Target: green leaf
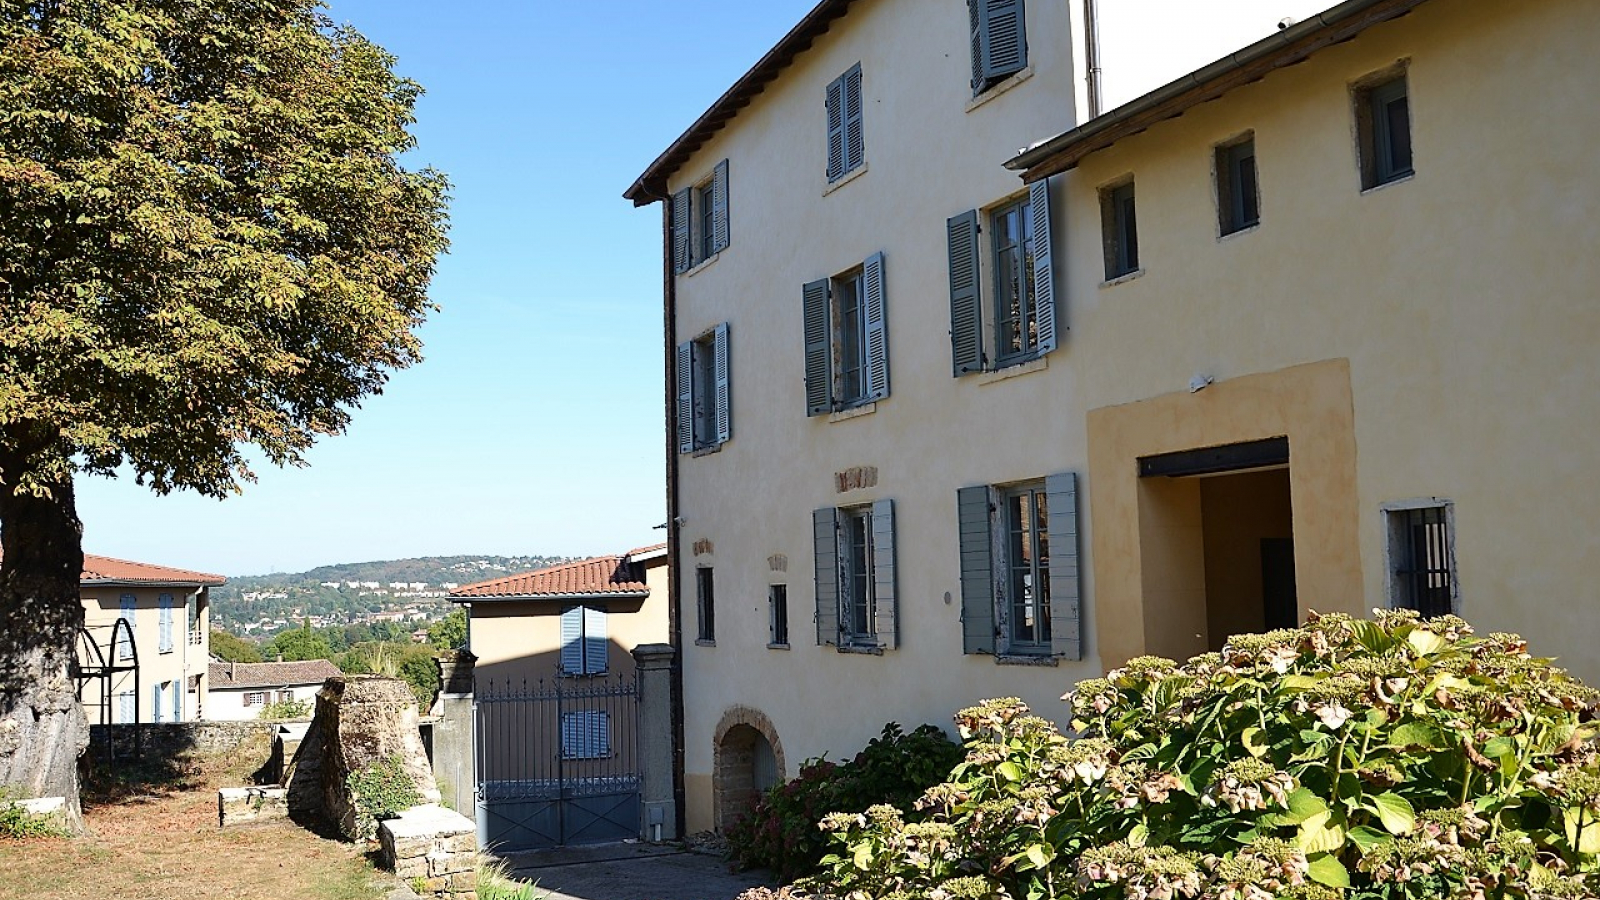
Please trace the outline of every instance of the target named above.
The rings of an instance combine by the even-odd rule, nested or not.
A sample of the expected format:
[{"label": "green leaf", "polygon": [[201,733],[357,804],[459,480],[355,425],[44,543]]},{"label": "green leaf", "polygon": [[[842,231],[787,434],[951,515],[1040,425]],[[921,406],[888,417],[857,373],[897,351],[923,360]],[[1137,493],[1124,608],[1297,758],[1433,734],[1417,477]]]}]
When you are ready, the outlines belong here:
[{"label": "green leaf", "polygon": [[1306,854],[1320,853],[1332,853],[1342,848],[1346,841],[1345,830],[1341,821],[1335,819],[1331,812],[1325,811],[1316,814],[1305,820],[1296,836],[1295,843]]},{"label": "green leaf", "polygon": [[1303,691],[1313,687],[1325,679],[1317,676],[1297,674],[1283,676],[1277,683],[1281,690],[1288,691]]},{"label": "green leaf", "polygon": [[1564,825],[1568,844],[1574,851],[1584,854],[1600,854],[1600,816],[1580,806],[1567,808],[1563,812]]},{"label": "green leaf", "polygon": [[1054,858],[1054,849],[1041,844],[1033,844],[1026,849],[1025,856],[1032,869],[1041,870],[1046,869]]},{"label": "green leaf", "polygon": [[1488,741],[1484,746],[1481,751],[1484,756],[1493,759],[1516,754],[1516,743],[1509,737],[1497,737]]},{"label": "green leaf", "polygon": [[1386,631],[1376,623],[1369,620],[1358,619],[1348,623],[1358,643],[1371,653],[1378,655],[1384,654],[1394,646],[1394,641]]},{"label": "green leaf", "polygon": [[1348,889],[1351,884],[1349,872],[1341,862],[1333,855],[1323,855],[1310,859],[1307,873],[1311,880],[1328,887],[1339,889]]},{"label": "green leaf", "polygon": [[1399,836],[1409,834],[1415,827],[1415,810],[1409,801],[1392,791],[1370,797],[1363,805],[1377,814],[1385,828],[1392,834]]},{"label": "green leaf", "polygon": [[1009,782],[1017,782],[1023,780],[1023,774],[1021,769],[1014,761],[1008,761],[1001,763],[996,767],[996,772],[1002,781]]},{"label": "green leaf", "polygon": [[1142,847],[1146,844],[1149,834],[1149,828],[1143,823],[1139,823],[1130,830],[1127,837],[1127,841],[1131,847]]},{"label": "green leaf", "polygon": [[1401,749],[1415,748],[1430,749],[1439,749],[1443,747],[1437,730],[1427,722],[1413,721],[1398,726],[1391,733],[1388,746]]},{"label": "green leaf", "polygon": [[870,866],[872,856],[870,843],[862,842],[855,849],[853,857],[853,863],[856,869],[865,870]]},{"label": "green leaf", "polygon": [[1241,735],[1243,746],[1252,756],[1258,759],[1265,755],[1269,747],[1267,740],[1263,737],[1262,728],[1253,726],[1244,729]]},{"label": "green leaf", "polygon": [[1407,638],[1409,645],[1416,651],[1419,656],[1430,656],[1447,646],[1448,642],[1446,638],[1428,629],[1419,627],[1411,631]]},{"label": "green leaf", "polygon": [[1369,826],[1360,826],[1349,831],[1347,836],[1351,843],[1355,844],[1363,855],[1367,854],[1374,846],[1394,840],[1389,834]]},{"label": "green leaf", "polygon": [[1329,808],[1326,802],[1306,788],[1302,787],[1297,789],[1289,795],[1289,813],[1281,817],[1285,824],[1298,825],[1319,814],[1327,813]]}]

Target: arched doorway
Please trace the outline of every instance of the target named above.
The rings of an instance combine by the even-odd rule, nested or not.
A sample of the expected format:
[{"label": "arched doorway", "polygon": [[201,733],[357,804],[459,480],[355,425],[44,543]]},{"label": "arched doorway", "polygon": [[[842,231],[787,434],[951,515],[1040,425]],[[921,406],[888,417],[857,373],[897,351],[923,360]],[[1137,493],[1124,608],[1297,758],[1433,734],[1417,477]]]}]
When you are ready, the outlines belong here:
[{"label": "arched doorway", "polygon": [[786,778],[782,746],[771,723],[763,713],[744,707],[735,707],[726,713],[717,729],[714,742],[713,780],[715,823],[718,830],[726,829],[749,811],[764,791]]}]

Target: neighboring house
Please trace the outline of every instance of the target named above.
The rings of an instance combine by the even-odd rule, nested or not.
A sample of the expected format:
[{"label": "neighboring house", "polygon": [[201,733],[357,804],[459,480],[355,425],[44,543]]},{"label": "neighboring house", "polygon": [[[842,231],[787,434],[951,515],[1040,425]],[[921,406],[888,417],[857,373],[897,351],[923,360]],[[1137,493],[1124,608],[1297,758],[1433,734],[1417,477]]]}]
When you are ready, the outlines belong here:
[{"label": "neighboring house", "polygon": [[256,719],[266,705],[296,700],[314,705],[316,695],[328,678],[342,675],[338,667],[328,660],[309,660],[305,661],[248,663],[212,662],[209,667],[211,685],[208,697],[207,718],[212,720],[238,721]]},{"label": "neighboring house", "polygon": [[478,686],[547,682],[555,677],[632,674],[634,664],[630,652],[637,645],[668,642],[666,544],[662,544],[615,555],[592,558],[463,586],[450,591],[450,599],[467,609],[469,651],[476,657],[475,678]]},{"label": "neighboring house", "polygon": [[[1517,631],[1586,677],[1600,676],[1600,592],[1587,564],[1599,552],[1600,446],[1592,439],[1600,413],[1600,181],[1592,176],[1600,107],[1580,100],[1600,75],[1600,9],[1579,0],[1350,0],[1074,128],[1064,4],[1036,2],[927,9],[911,0],[825,1],[651,165],[626,194],[638,204],[665,201],[670,418],[676,451],[667,460],[676,604],[683,622],[684,776],[689,831],[728,824],[767,777],[750,760],[772,755],[778,777],[809,756],[853,753],[890,719],[911,727],[988,696],[1015,695],[1058,720],[1062,691],[1144,652],[1180,657],[1219,647],[1229,634],[1293,624],[1312,610],[1359,613],[1379,605],[1461,613],[1484,631]],[[1029,80],[1011,74],[985,92],[982,9],[1024,13]]]},{"label": "neighboring house", "polygon": [[[81,678],[80,699],[91,724],[189,721],[208,717],[205,701],[207,695],[210,627],[209,589],[226,583],[222,576],[85,554],[80,593],[85,618],[84,631],[78,643],[78,661]],[[132,627],[118,629],[119,619]]]}]

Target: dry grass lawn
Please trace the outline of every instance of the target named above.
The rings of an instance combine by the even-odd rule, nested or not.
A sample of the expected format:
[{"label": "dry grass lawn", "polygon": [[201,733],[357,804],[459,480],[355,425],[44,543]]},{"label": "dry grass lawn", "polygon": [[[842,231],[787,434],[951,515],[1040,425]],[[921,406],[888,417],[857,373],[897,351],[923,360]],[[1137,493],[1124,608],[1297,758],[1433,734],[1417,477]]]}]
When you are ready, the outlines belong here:
[{"label": "dry grass lawn", "polygon": [[215,794],[219,787],[245,784],[247,775],[266,755],[264,748],[243,748],[232,757],[184,761],[173,767],[124,767],[114,778],[96,774],[85,788],[86,820],[92,834],[80,839],[0,840],[0,900],[55,898],[62,900],[225,900],[378,900],[388,887],[366,858],[363,847],[322,838],[286,821],[219,830]]}]

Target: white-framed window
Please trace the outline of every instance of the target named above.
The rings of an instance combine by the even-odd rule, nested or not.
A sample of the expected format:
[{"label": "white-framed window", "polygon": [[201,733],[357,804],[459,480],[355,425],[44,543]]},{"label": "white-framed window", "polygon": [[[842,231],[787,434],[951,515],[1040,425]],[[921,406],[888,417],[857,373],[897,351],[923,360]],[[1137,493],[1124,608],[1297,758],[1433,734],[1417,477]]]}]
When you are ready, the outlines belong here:
[{"label": "white-framed window", "polygon": [[729,326],[723,322],[693,340],[681,343],[676,347],[675,374],[677,392],[676,427],[680,454],[717,448],[731,439],[731,404],[729,362]]},{"label": "white-framed window", "polygon": [[563,713],[561,717],[561,753],[563,759],[592,759],[605,758],[611,755],[611,741],[609,713],[602,710],[582,710]]},{"label": "white-framed window", "polygon": [[833,645],[842,649],[879,650],[895,649],[898,645],[898,615],[896,594],[893,501],[885,499],[863,506],[818,509],[813,512],[817,635],[819,645]]},{"label": "white-framed window", "polygon": [[729,219],[729,163],[725,158],[715,166],[711,175],[700,183],[677,191],[671,199],[673,264],[675,274],[682,274],[726,249],[732,240]]},{"label": "white-framed window", "polygon": [[861,64],[857,64],[826,87],[825,102],[827,125],[827,176],[830,184],[864,165],[864,128],[862,108],[863,101],[862,94],[863,83]]},{"label": "white-framed window", "polygon": [[998,82],[1028,66],[1024,0],[968,0],[971,35],[972,75],[971,83],[973,95],[978,96]]},{"label": "white-framed window", "polygon": [[243,702],[245,707],[257,707],[266,705],[269,701],[270,692],[264,691],[253,691],[245,693]]},{"label": "white-framed window", "polygon": [[1383,504],[1388,527],[1392,607],[1417,610],[1425,619],[1460,611],[1460,596],[1456,565],[1454,531],[1454,506],[1449,500],[1427,499]]},{"label": "white-framed window", "polygon": [[964,653],[992,654],[1000,658],[1037,657],[1083,658],[1079,614],[1078,509],[1077,479],[1075,473],[1060,473],[1041,480],[1005,485],[982,485],[958,489],[957,499]]},{"label": "white-framed window", "polygon": [[168,593],[161,593],[158,600],[159,624],[158,630],[159,634],[158,651],[162,653],[169,653],[174,651],[173,629],[174,597]]},{"label": "white-framed window", "polygon": [[581,606],[565,608],[561,615],[561,673],[566,676],[602,675],[608,671],[608,650],[607,619],[605,610]]},{"label": "white-framed window", "polygon": [[802,288],[805,353],[807,415],[815,416],[883,399],[889,395],[888,351],[884,256],[881,252],[871,256],[860,265],[836,276],[807,283]]},{"label": "white-framed window", "polygon": [[[984,210],[970,210],[947,220],[947,246],[950,282],[952,362],[954,376],[1003,368],[1040,358],[1056,348],[1059,322],[1055,295],[1049,186],[1047,179],[1034,183],[1024,197],[1006,201]],[[989,228],[990,240],[986,252],[979,235],[984,228]]]}]

